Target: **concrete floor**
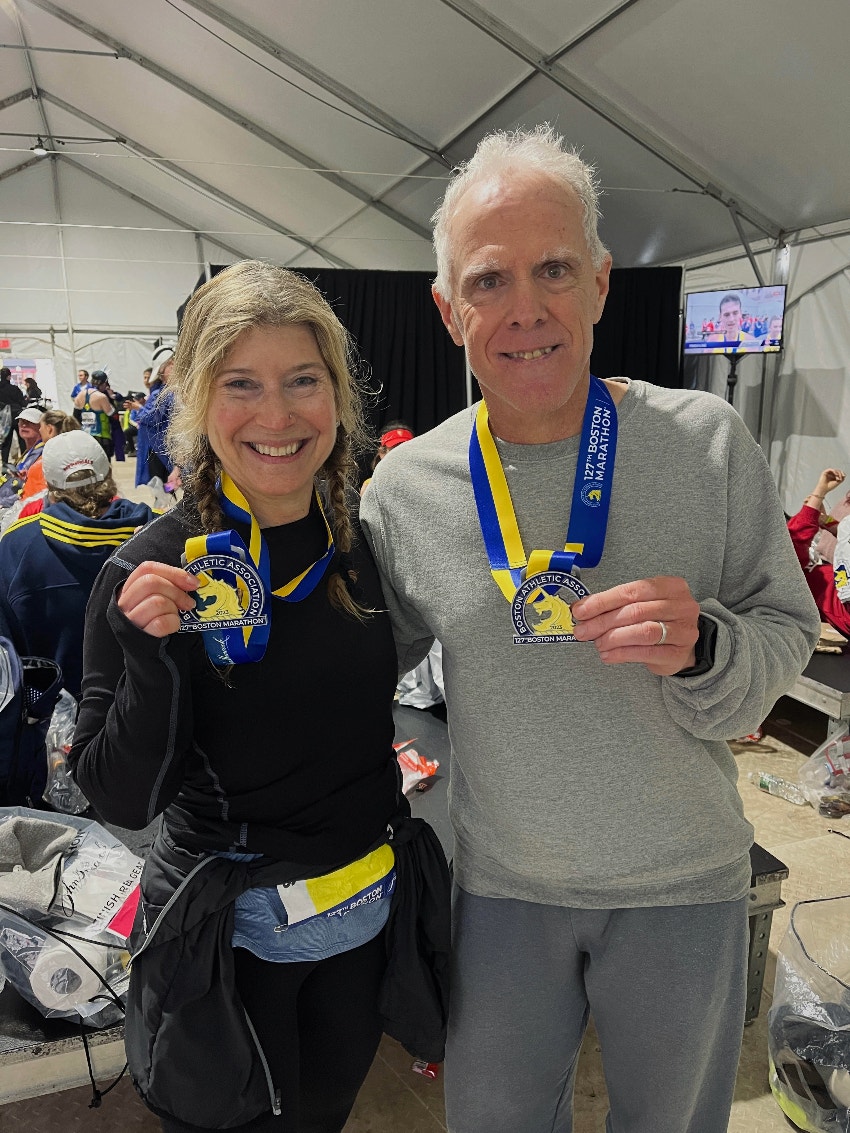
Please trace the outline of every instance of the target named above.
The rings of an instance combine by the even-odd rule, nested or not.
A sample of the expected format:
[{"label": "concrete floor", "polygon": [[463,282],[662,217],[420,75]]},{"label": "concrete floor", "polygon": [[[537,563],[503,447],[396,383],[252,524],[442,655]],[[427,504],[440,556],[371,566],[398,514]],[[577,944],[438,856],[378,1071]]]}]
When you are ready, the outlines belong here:
[{"label": "concrete floor", "polygon": [[[850,834],[850,816],[840,822],[822,818],[810,807],[797,807],[761,792],[746,779],[749,771],[768,769],[790,779],[826,734],[826,718],[816,711],[783,698],[767,721],[765,738],[757,744],[733,744],[740,770],[740,789],[747,816],[755,827],[755,840],[785,863],[791,872],[781,891],[787,905],[774,913],[761,1008],[757,1019],[744,1030],[741,1057],[729,1133],[786,1133],[790,1126],[770,1095],[767,1079],[767,1015],[772,999],[776,954],[796,900],[850,893],[850,840],[828,832],[831,827]],[[437,1133],[446,1129],[441,1080],[430,1081],[411,1071],[412,1058],[393,1040],[384,1039],[344,1133]],[[125,1081],[95,1111],[87,1108],[91,1093],[87,1087],[0,1107],[0,1128],[6,1133],[124,1133],[128,1130],[158,1133],[160,1123],[147,1112]],[[591,1027],[583,1047],[576,1085],[574,1133],[603,1133],[607,1100],[598,1042]],[[118,480],[126,494],[147,500],[146,489],[131,490],[134,461],[130,460],[125,468],[118,467]]]}]

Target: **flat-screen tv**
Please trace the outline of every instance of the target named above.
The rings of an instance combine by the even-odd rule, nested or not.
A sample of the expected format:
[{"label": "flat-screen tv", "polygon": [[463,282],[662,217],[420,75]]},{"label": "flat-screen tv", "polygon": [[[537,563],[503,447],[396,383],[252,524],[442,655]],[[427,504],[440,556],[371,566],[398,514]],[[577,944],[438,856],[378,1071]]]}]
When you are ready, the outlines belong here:
[{"label": "flat-screen tv", "polygon": [[786,289],[783,284],[752,288],[731,288],[724,290],[688,293],[685,297],[684,355],[761,353],[778,352],[781,348]]}]

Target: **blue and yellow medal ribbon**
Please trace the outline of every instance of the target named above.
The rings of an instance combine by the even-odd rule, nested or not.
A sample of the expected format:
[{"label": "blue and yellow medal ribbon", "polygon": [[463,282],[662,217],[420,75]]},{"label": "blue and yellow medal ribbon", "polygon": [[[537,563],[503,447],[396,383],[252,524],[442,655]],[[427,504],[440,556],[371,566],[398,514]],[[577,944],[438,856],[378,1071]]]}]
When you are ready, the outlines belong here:
[{"label": "blue and yellow medal ribbon", "polygon": [[271,595],[288,602],[298,602],[307,597],[316,587],[328,568],[335,549],[332,532],[323,508],[318,491],[315,491],[315,498],[326,528],[327,548],[323,556],[313,563],[297,576],[275,590],[271,589],[269,556],[267,547],[256,519],[252,513],[248,502],[238,487],[224,471],[220,480],[220,492],[222,508],[226,517],[250,526],[249,554]]},{"label": "blue and yellow medal ribbon", "polygon": [[[204,629],[203,640],[208,655],[216,665],[239,664],[259,661],[265,653],[270,631],[270,620],[265,609],[265,593],[259,605],[252,600],[251,587],[244,577],[219,564],[217,569],[199,561],[212,558],[226,560],[238,568],[239,563],[248,564],[248,551],[243,540],[235,531],[227,530],[188,538],[185,545],[184,564],[189,570],[197,563],[193,572],[198,580],[197,602],[199,609],[206,600],[218,600],[212,614],[200,614],[201,620],[211,616],[210,625],[198,624],[194,628]],[[246,578],[253,574],[253,589],[265,590],[258,572],[245,571]],[[258,613],[257,618],[246,618],[246,610]]]},{"label": "blue and yellow medal ribbon", "polygon": [[[226,473],[222,473],[219,488],[222,509],[227,518],[249,526],[250,531],[248,547],[236,531],[228,530],[192,537],[186,541],[184,560],[187,568],[196,563],[200,596],[207,587],[221,604],[212,616],[208,611],[199,616],[211,619],[208,627],[195,623],[186,628],[204,629],[203,637],[206,651],[216,665],[258,662],[265,653],[270,632],[269,599],[274,598],[292,603],[301,601],[313,592],[324,575],[333,557],[335,547],[332,532],[317,491],[314,496],[326,527],[327,549],[320,558],[282,586],[272,589],[269,551],[260,527],[245,496]],[[198,561],[217,556],[227,560],[227,565],[221,564],[225,579],[232,578],[236,583],[216,581],[216,569]]]},{"label": "blue and yellow medal ribbon", "polygon": [[591,375],[588,399],[584,414],[567,535],[563,550],[533,550],[528,557],[523,546],[509,489],[497,448],[490,429],[486,403],[482,402],[478,409],[469,444],[470,473],[479,520],[492,575],[506,599],[511,603],[524,578],[549,570],[571,573],[576,566],[591,568],[599,564],[604,546],[610,503],[617,438],[617,410],[608,390],[600,380]]}]

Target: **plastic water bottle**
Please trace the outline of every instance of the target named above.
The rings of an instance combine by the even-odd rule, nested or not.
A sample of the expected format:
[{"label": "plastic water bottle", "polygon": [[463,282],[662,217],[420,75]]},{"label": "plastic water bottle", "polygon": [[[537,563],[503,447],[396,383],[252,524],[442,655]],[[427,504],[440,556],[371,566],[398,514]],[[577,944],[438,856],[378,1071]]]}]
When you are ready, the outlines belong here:
[{"label": "plastic water bottle", "polygon": [[808,801],[805,794],[798,785],[770,772],[761,771],[759,772],[750,772],[748,776],[749,780],[762,790],[770,794],[784,799],[796,805],[805,805]]}]

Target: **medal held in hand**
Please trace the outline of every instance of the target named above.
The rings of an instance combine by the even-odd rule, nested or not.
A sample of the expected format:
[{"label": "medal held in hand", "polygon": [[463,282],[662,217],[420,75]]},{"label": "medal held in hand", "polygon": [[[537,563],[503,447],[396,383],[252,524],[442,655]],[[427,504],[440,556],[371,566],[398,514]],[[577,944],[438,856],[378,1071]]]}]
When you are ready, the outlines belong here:
[{"label": "medal held in hand", "polygon": [[567,536],[563,551],[534,550],[526,557],[511,496],[496,444],[490,431],[486,403],[480,404],[472,431],[469,448],[470,473],[479,521],[492,576],[511,606],[515,645],[576,642],[571,604],[590,593],[578,576],[580,567],[594,567],[599,563],[604,545],[612,488],[617,436],[617,418],[615,405],[605,385],[591,374],[587,404],[584,415]]},{"label": "medal held in hand", "polygon": [[264,656],[271,628],[269,605],[273,598],[295,604],[311,595],[325,574],[334,554],[334,541],[319,495],[315,491],[315,502],[324,522],[327,540],[324,554],[296,576],[277,588],[271,588],[269,553],[259,525],[248,502],[235,483],[223,471],[219,483],[219,495],[223,512],[230,519],[250,526],[250,543],[248,547],[234,529],[188,538],[182,560],[183,569],[198,577],[199,586],[193,594],[196,608],[180,615],[180,632],[202,631],[206,652],[214,664],[223,666],[256,662]]},{"label": "medal held in hand", "polygon": [[267,631],[269,620],[266,605],[266,593],[261,576],[250,560],[244,543],[236,532],[229,530],[187,540],[186,552],[182,557],[183,569],[197,577],[198,585],[193,594],[195,609],[180,612],[180,632],[203,632],[214,636],[204,644],[215,664],[228,665],[255,659],[250,654],[250,640],[253,630]]},{"label": "medal held in hand", "polygon": [[527,577],[514,596],[511,610],[515,632],[513,644],[547,644],[576,641],[571,610],[572,603],[590,593],[576,575],[558,570],[546,570]]},{"label": "medal held in hand", "polygon": [[268,616],[264,611],[265,605],[263,584],[258,572],[245,561],[245,550],[237,545],[241,541],[234,531],[215,533],[226,538],[220,541],[227,546],[218,551],[207,546],[206,552],[194,558],[184,554],[182,565],[187,572],[198,577],[198,587],[193,593],[195,608],[190,611],[182,611],[180,632],[202,631],[268,624]]}]

